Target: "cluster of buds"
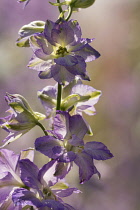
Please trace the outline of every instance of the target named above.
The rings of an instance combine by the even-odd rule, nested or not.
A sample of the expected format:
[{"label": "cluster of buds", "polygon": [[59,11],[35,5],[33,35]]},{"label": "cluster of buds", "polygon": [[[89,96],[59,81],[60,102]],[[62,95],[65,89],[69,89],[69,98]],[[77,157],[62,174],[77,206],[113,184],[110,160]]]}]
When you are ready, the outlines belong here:
[{"label": "cluster of buds", "polygon": [[[33,111],[26,99],[22,96],[18,94],[6,94],[5,99],[9,107],[10,115],[0,119],[0,126],[9,133],[0,149],[0,165],[1,169],[0,176],[0,191],[2,196],[0,198],[0,209],[5,209],[18,210],[24,209],[41,210],[75,210],[72,206],[63,202],[62,198],[80,192],[77,188],[69,186],[64,180],[66,176],[72,169],[73,164],[77,165],[79,169],[79,181],[81,185],[90,179],[95,173],[100,177],[101,175],[95,165],[94,160],[106,160],[114,157],[107,147],[101,142],[94,141],[84,142],[84,135],[92,135],[92,131],[89,124],[83,117],[83,113],[90,115],[95,115],[96,111],[94,106],[98,101],[101,95],[101,91],[97,90],[90,86],[83,84],[83,80],[91,81],[86,69],[86,63],[96,59],[101,55],[89,44],[95,39],[82,38],[82,32],[77,20],[69,20],[73,9],[82,8],[87,8],[93,4],[96,0],[72,0],[61,3],[59,2],[53,5],[58,6],[60,13],[59,19],[55,22],[49,20],[45,21],[34,21],[22,27],[19,31],[19,37],[17,41],[17,46],[22,47],[29,47],[33,51],[33,55],[28,64],[28,67],[37,71],[39,79],[48,79],[53,78],[57,83],[53,86],[47,86],[37,92],[38,97],[45,110],[45,114]],[[34,142],[34,148],[23,149],[18,156],[12,151],[4,149],[5,146],[16,140],[37,125],[42,129],[44,135],[36,138]],[[35,149],[49,158],[49,161],[39,169],[33,162]],[[65,19],[65,11],[61,7],[66,4],[72,10]],[[49,128],[39,122],[44,119],[49,121]],[[28,4],[30,0],[19,0],[20,3]]]}]

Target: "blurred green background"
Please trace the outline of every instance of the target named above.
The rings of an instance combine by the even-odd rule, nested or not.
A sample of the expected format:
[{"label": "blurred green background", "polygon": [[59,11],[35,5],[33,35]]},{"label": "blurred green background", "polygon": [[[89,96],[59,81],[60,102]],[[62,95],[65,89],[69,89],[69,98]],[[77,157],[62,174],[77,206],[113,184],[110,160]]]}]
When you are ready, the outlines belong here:
[{"label": "blurred green background", "polygon": [[[140,24],[140,1],[136,0],[96,0],[95,4],[89,8],[81,10],[79,13],[74,13],[72,18],[77,19],[81,26],[84,38],[95,38],[91,45],[101,53],[101,57],[95,61],[88,63],[87,68],[92,81],[84,83],[102,91],[102,96],[96,106],[97,115],[90,117],[85,116],[92,128],[94,133],[93,137],[86,136],[85,140],[101,141],[106,144],[114,155],[113,159],[103,162],[99,161],[95,164],[102,176],[101,181],[95,176],[88,182],[83,185],[79,185],[77,166],[72,170],[67,179],[72,186],[77,186],[83,193],[74,195],[64,200],[72,205],[78,210],[140,210],[140,113]],[[56,21],[58,17],[58,13],[57,9],[49,4],[47,0],[32,0],[24,11],[21,4],[17,4],[16,0],[0,0],[0,95],[1,99],[0,108],[0,117],[6,116],[5,112],[8,108],[4,98],[5,92],[13,93],[19,93],[25,97],[35,111],[46,113],[37,98],[36,92],[46,86],[55,84],[54,80],[40,80],[37,75],[36,71],[30,70],[26,67],[32,54],[31,49],[20,48],[16,47],[15,42],[18,37],[17,33],[21,26],[35,20],[44,20],[49,19]],[[34,128],[20,139],[5,148],[11,149],[18,153],[21,150],[34,145],[34,140],[38,137],[43,135],[39,128]],[[46,157],[36,152],[35,162],[41,167],[47,161]],[[1,141],[8,134],[4,131],[0,129],[0,135]]]}]

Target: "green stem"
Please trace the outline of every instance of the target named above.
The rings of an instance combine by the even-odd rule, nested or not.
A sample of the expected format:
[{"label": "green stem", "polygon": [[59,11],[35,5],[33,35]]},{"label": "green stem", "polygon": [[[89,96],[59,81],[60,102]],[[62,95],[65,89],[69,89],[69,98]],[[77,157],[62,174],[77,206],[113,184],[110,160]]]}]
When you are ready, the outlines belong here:
[{"label": "green stem", "polygon": [[39,122],[37,122],[37,124],[43,131],[46,136],[48,135],[48,134],[43,125]]},{"label": "green stem", "polygon": [[[58,6],[59,12],[62,13],[63,11],[61,6]],[[60,0],[57,0],[57,3],[60,3]]]},{"label": "green stem", "polygon": [[57,103],[56,110],[60,110],[61,105],[61,101],[62,89],[62,85],[58,83],[58,88],[57,99]]},{"label": "green stem", "polygon": [[68,10],[68,14],[66,18],[64,19],[67,21],[68,21],[72,14],[73,10],[71,6],[69,6]]}]

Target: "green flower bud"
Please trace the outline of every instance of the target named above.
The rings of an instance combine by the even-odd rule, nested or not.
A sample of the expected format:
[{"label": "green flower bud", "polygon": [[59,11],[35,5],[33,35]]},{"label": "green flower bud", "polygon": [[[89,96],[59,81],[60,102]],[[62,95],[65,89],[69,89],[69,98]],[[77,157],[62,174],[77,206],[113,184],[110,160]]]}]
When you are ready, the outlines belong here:
[{"label": "green flower bud", "polygon": [[17,46],[22,47],[27,47],[31,46],[29,44],[29,37],[35,33],[40,32],[42,32],[43,31],[45,26],[45,22],[43,21],[34,21],[30,23],[21,27],[18,33],[20,36],[17,40]]},{"label": "green flower bud", "polygon": [[73,8],[86,8],[91,6],[95,1],[96,0],[70,0],[72,1],[68,4]]},{"label": "green flower bud", "polygon": [[5,139],[6,143],[1,147],[3,147],[19,138],[21,136],[26,133],[35,126],[39,124],[39,121],[45,119],[46,117],[46,116],[40,113],[36,112],[33,111],[27,101],[24,97],[18,94],[11,94],[7,93],[5,97],[6,102],[7,102],[10,107],[11,108],[7,111],[11,113],[10,114],[9,116],[0,119],[0,127],[9,132],[9,134]]}]

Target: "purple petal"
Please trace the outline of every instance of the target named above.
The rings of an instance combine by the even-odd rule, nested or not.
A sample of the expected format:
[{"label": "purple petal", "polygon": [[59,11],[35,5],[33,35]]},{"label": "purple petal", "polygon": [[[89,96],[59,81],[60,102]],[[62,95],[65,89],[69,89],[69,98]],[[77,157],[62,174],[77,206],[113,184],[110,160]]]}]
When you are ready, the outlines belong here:
[{"label": "purple petal", "polygon": [[0,203],[1,205],[4,201],[5,200],[9,197],[9,195],[12,191],[15,186],[20,186],[20,184],[14,179],[12,175],[8,172],[6,174],[6,172],[4,173],[0,173]]},{"label": "purple petal", "polygon": [[51,160],[53,161],[50,161],[46,164],[39,170],[38,177],[39,180],[43,185],[44,181],[45,181],[49,187],[52,186],[57,183],[58,179],[58,178],[59,177],[55,176],[57,161],[55,160]]},{"label": "purple petal", "polygon": [[[42,202],[44,206],[50,207],[49,208],[49,209],[56,210],[65,210],[65,208],[63,204],[58,201],[53,200],[49,199],[45,200],[44,202]],[[46,210],[46,208],[41,209],[43,208],[40,209],[42,210]]]},{"label": "purple petal", "polygon": [[70,117],[70,130],[71,134],[72,134],[76,135],[79,139],[83,139],[83,138],[88,131],[88,128],[82,117],[83,116],[78,115],[74,115]]},{"label": "purple petal", "polygon": [[17,164],[19,157],[20,156],[13,153],[15,152],[5,149],[1,149],[0,152],[0,168],[1,172],[10,172],[14,177],[15,173],[15,172]]},{"label": "purple petal", "polygon": [[42,153],[50,158],[55,159],[63,153],[64,148],[62,147],[61,146],[60,141],[55,138],[51,136],[42,136],[44,137],[37,138],[35,142],[35,146],[36,150]]},{"label": "purple petal", "polygon": [[55,63],[59,65],[66,66],[73,66],[79,63],[78,62],[78,61],[76,57],[75,56],[67,55],[66,56],[57,58],[58,59],[54,59]]},{"label": "purple petal", "polygon": [[66,69],[71,73],[75,75],[81,75],[85,76],[86,70],[86,64],[84,59],[80,56],[75,56],[75,57],[77,60],[77,64],[73,66],[66,66]]},{"label": "purple petal", "polygon": [[38,180],[38,174],[39,170],[37,166],[32,162],[28,159],[23,159],[19,161],[19,165],[21,170],[21,179],[26,186],[31,187],[34,189],[38,189],[36,190],[40,189],[41,185],[39,181]]},{"label": "purple petal", "polygon": [[52,76],[51,69],[46,70],[48,71],[40,71],[38,75],[40,79],[48,79],[52,78]]},{"label": "purple petal", "polygon": [[[52,30],[52,38],[54,41],[55,42],[61,45],[61,46],[65,46],[69,44],[74,41],[74,33],[70,26],[69,25],[67,21],[64,21],[60,23],[55,26],[55,29]],[[57,30],[56,28],[57,26]]]},{"label": "purple petal", "polygon": [[57,162],[55,170],[55,172],[54,176],[58,177],[60,179],[66,178],[65,177],[69,172],[71,169],[73,165],[73,163],[71,162],[66,163],[62,162]]},{"label": "purple petal", "polygon": [[59,84],[65,84],[65,82],[72,82],[70,81],[74,80],[75,76],[73,73],[74,72],[70,72],[63,66],[56,64],[57,65],[53,65],[51,68],[51,72],[52,76],[56,82],[57,81]]},{"label": "purple petal", "polygon": [[64,207],[65,206],[64,210],[77,210],[68,204],[64,203],[63,203]]},{"label": "purple petal", "polygon": [[84,58],[85,60],[85,62],[89,62],[94,60],[98,58],[99,56],[100,58],[100,55],[98,51],[97,51],[89,45],[87,43],[84,48],[83,48],[79,51],[75,52],[76,54]]},{"label": "purple petal", "polygon": [[38,208],[42,206],[44,206],[39,199],[37,199],[35,194],[32,192],[23,188],[18,188],[20,189],[16,189],[12,195],[12,199],[16,207],[17,206],[22,205],[22,207],[26,206],[26,205],[38,207]]},{"label": "purple petal", "polygon": [[35,56],[33,56],[29,62],[28,65],[29,68],[39,71],[49,71],[50,67],[51,69],[52,64],[52,60],[43,61],[42,59],[38,58]]},{"label": "purple petal", "polygon": [[80,191],[76,188],[66,188],[68,189],[64,189],[60,190],[61,189],[57,190],[51,190],[59,197],[65,197],[69,196],[73,193],[79,193]]},{"label": "purple petal", "polygon": [[22,210],[22,206],[21,205],[15,206],[12,200],[11,194],[3,203],[0,203],[1,205],[0,206],[1,210]]},{"label": "purple petal", "polygon": [[92,176],[94,174],[98,173],[96,168],[93,163],[93,158],[89,155],[84,152],[80,152],[82,153],[78,153],[76,159],[74,161],[79,168],[79,173],[80,183],[83,184],[84,182],[89,180]]},{"label": "purple petal", "polygon": [[100,142],[95,142],[95,141],[93,142],[87,142],[85,145],[84,150],[87,154],[91,155],[93,159],[100,160],[104,160],[112,158],[113,156],[108,149],[104,144]]},{"label": "purple petal", "polygon": [[70,134],[69,127],[70,114],[69,116],[68,112],[61,111],[57,111],[57,113],[54,119],[53,125],[55,134],[61,139],[67,138]]},{"label": "purple petal", "polygon": [[76,154],[72,151],[68,151],[70,152],[67,152],[63,154],[60,156],[59,155],[58,161],[61,162],[67,163],[70,162],[74,161],[76,157]]},{"label": "purple petal", "polygon": [[70,144],[74,146],[83,146],[84,144],[83,139],[82,139],[78,137],[74,134],[73,134],[71,139],[69,141]]},{"label": "purple petal", "polygon": [[44,31],[44,34],[47,40],[53,45],[55,45],[55,43],[51,36],[52,32],[53,27],[54,29],[55,23],[49,20],[47,20],[46,23]]}]

